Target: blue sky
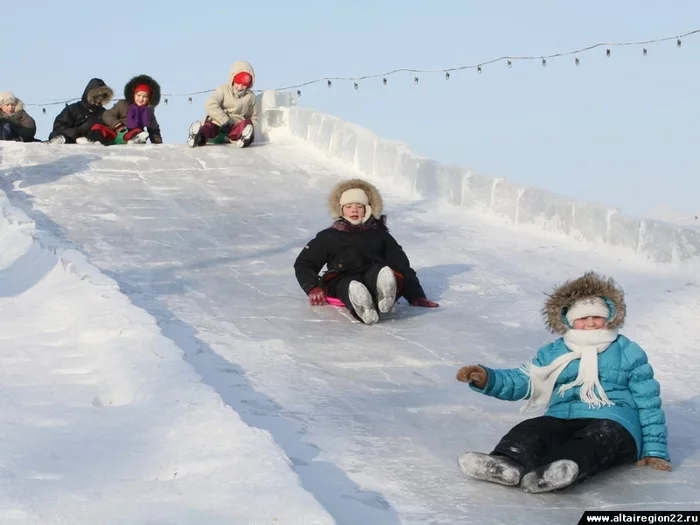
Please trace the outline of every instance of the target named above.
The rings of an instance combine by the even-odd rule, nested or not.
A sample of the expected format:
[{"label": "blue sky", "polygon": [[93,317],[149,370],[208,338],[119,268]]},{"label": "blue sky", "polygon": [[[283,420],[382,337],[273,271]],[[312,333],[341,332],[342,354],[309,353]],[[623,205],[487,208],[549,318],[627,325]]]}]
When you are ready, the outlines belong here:
[{"label": "blue sky", "polygon": [[[119,92],[132,75],[144,72],[155,77],[167,92],[188,92],[216,87],[227,79],[230,64],[237,59],[251,60],[257,72],[257,88],[272,88],[326,76],[350,76],[377,73],[399,67],[444,68],[483,61],[502,55],[540,55],[573,49],[600,41],[625,41],[673,35],[700,28],[700,3],[695,0],[654,1],[646,0],[589,0],[583,3],[552,0],[431,1],[399,0],[332,2],[318,0],[237,2],[213,0],[200,4],[181,0],[141,3],[134,9],[127,2],[105,7],[81,0],[66,4],[39,0],[30,4],[10,3],[3,10],[3,41],[19,43],[7,47],[1,58],[2,85],[30,103],[80,95],[88,79],[98,75]],[[478,172],[592,201],[616,205],[631,213],[641,214],[654,205],[664,203],[681,212],[700,211],[698,59],[700,55],[700,35],[685,39],[681,50],[672,42],[649,46],[649,56],[643,57],[640,48],[614,48],[609,59],[603,49],[583,54],[578,68],[571,57],[550,60],[544,69],[537,61],[487,66],[479,76],[474,70],[454,74],[448,82],[442,74],[422,75],[416,86],[411,75],[394,75],[385,88],[379,80],[363,82],[356,92],[350,83],[319,84],[304,89],[299,103],[368,127],[383,137],[404,141],[416,152],[443,162],[469,166]],[[187,104],[187,98],[175,98],[157,110],[165,141],[184,143],[188,122],[203,116],[204,95]],[[40,108],[28,108],[38,121],[40,138],[46,138],[59,105],[42,114]]]}]

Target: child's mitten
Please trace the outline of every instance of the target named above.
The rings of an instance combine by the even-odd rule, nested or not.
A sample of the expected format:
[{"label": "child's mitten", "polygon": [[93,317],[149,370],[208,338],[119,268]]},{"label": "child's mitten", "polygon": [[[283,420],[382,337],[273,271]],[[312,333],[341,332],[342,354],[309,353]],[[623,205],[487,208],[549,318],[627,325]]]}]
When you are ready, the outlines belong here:
[{"label": "child's mitten", "polygon": [[458,372],[456,377],[458,381],[469,383],[473,383],[477,388],[484,388],[488,379],[488,374],[485,369],[477,365],[463,366]]}]

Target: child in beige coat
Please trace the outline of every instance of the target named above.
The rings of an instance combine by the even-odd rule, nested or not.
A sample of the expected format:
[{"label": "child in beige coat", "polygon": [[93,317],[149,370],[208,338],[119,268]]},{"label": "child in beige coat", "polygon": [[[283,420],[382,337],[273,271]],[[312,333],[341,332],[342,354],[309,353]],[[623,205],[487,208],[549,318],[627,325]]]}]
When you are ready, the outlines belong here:
[{"label": "child in beige coat", "polygon": [[190,126],[187,144],[191,147],[204,146],[209,140],[218,143],[235,143],[240,147],[247,147],[254,141],[254,129],[258,126],[258,110],[256,96],[251,90],[255,80],[255,73],[251,64],[244,61],[238,61],[233,64],[228,82],[215,90],[205,103],[206,115],[204,121],[196,121]]}]

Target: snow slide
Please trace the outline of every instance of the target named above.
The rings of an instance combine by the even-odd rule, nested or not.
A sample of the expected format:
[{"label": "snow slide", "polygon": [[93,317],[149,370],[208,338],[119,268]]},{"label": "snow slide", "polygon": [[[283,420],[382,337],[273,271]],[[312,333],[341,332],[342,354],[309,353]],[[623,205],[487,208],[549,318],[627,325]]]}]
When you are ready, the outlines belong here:
[{"label": "snow slide", "polygon": [[5,525],[94,524],[265,524],[328,525],[335,522],[303,488],[289,468],[288,460],[268,432],[247,426],[182,358],[182,350],[161,334],[152,316],[131,304],[115,282],[90,265],[81,253],[64,247],[53,235],[41,231],[0,193],[0,429],[0,522]]},{"label": "snow slide", "polygon": [[[391,231],[407,251],[430,298],[442,305],[433,311],[400,304],[384,322],[371,327],[351,323],[332,307],[311,308],[293,276],[292,262],[307,240],[330,223],[324,199],[339,179],[363,174],[352,165],[329,158],[284,125],[250,150],[216,146],[190,150],[178,145],[120,147],[1,145],[0,185],[14,205],[36,221],[37,235],[44,248],[52,241],[79,251],[111,281],[67,278],[57,267],[63,282],[82,287],[80,299],[67,301],[70,286],[45,292],[51,281],[23,263],[16,275],[34,275],[11,299],[26,302],[36,293],[29,321],[18,306],[3,309],[3,318],[52,352],[10,354],[25,375],[44,369],[47,377],[58,377],[87,406],[73,409],[68,395],[44,397],[50,418],[80,422],[82,427],[49,427],[51,444],[31,443],[22,424],[6,420],[5,431],[15,436],[15,449],[0,448],[0,464],[30,487],[12,493],[17,481],[7,481],[2,501],[7,509],[54,509],[73,519],[83,508],[114,517],[133,512],[122,524],[169,523],[147,512],[169,512],[172,500],[181,505],[171,523],[185,523],[186,512],[218,512],[200,523],[266,523],[275,512],[279,523],[335,522],[340,525],[420,525],[530,523],[576,523],[584,509],[700,509],[700,367],[697,356],[700,280],[690,267],[662,264],[602,244],[596,248],[562,237],[495,223],[492,218],[422,195],[396,177],[368,174],[384,195]],[[545,294],[555,284],[591,268],[615,276],[625,288],[630,309],[626,332],[646,349],[660,381],[669,425],[673,473],[628,466],[558,495],[536,496],[463,478],[456,457],[464,450],[490,450],[501,435],[523,417],[518,406],[478,396],[453,378],[460,365],[476,363],[517,367],[549,339],[538,314]],[[75,313],[72,329],[57,331],[56,312]],[[28,404],[40,389],[28,387],[14,395],[14,404]],[[74,451],[70,464],[60,463],[50,451],[57,446]],[[65,341],[66,362],[51,362]],[[64,375],[49,374],[54,369],[90,372],[76,375]],[[41,310],[47,300],[63,301],[61,307]],[[100,372],[98,354],[114,360]],[[29,468],[54,479],[30,479]],[[79,336],[82,330],[99,330],[99,336]],[[257,436],[261,448],[253,449],[249,436]]]}]

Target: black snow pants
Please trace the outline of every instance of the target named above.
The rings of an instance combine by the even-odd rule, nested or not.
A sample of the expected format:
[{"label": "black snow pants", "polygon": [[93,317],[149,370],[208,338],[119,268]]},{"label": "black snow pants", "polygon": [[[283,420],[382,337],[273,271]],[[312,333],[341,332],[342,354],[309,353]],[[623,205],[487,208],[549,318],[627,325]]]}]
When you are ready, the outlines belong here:
[{"label": "black snow pants", "polygon": [[620,465],[635,462],[637,455],[637,447],[634,438],[621,424],[609,419],[582,418],[578,419],[563,419],[547,416],[543,416],[523,421],[512,428],[501,440],[491,454],[506,456],[514,460],[523,466],[526,473],[555,461],[565,459],[575,461],[580,469],[577,481],[582,481],[598,473]]}]

